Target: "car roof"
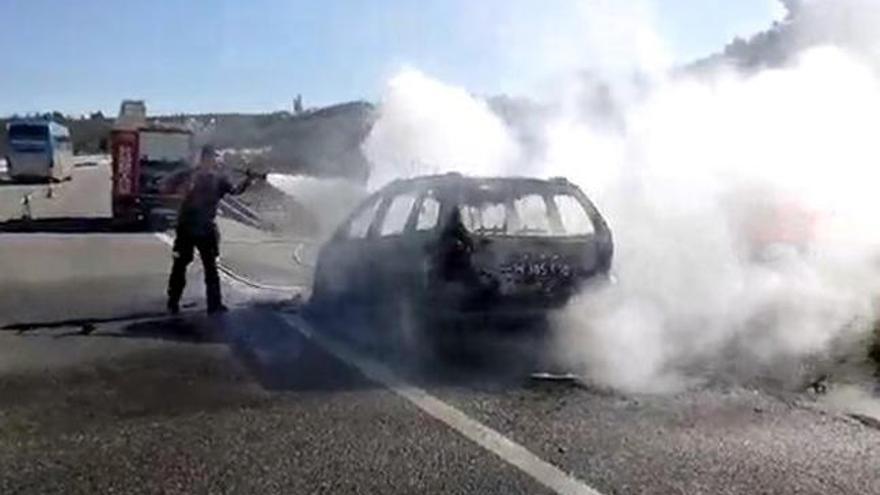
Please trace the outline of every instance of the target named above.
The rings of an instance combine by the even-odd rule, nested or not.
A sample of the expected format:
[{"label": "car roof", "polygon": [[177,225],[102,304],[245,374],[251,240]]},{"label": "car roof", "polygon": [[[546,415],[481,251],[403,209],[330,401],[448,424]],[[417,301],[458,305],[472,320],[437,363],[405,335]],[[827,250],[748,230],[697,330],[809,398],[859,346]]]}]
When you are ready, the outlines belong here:
[{"label": "car roof", "polygon": [[567,192],[580,191],[576,186],[564,178],[545,179],[522,177],[481,177],[467,176],[456,173],[449,173],[440,175],[429,175],[406,179],[399,179],[392,182],[381,189],[381,194],[394,194],[416,190],[434,189],[439,194],[447,193],[453,191],[493,191],[497,192],[506,191],[512,194],[520,194],[526,192]]}]

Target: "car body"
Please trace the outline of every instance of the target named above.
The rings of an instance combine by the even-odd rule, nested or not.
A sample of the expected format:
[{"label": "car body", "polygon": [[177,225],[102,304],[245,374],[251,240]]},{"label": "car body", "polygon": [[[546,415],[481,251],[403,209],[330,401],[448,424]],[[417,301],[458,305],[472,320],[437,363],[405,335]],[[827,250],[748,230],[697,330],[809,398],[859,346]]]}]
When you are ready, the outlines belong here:
[{"label": "car body", "polygon": [[395,181],[365,199],[343,223],[318,254],[312,302],[332,312],[359,310],[382,314],[390,308],[392,318],[403,318],[393,308],[415,308],[419,318],[482,319],[498,316],[506,318],[528,318],[562,306],[589,281],[607,277],[613,257],[613,243],[610,230],[597,209],[578,187],[564,179],[477,178],[448,174]]}]

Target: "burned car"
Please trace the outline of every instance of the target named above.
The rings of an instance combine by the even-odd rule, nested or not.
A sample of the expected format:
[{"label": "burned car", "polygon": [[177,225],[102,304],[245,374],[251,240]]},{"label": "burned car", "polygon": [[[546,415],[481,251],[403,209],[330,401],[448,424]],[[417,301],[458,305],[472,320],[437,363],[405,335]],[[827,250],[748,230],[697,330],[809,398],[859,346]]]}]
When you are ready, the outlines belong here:
[{"label": "burned car", "polygon": [[609,273],[614,252],[611,231],[595,206],[578,187],[564,179],[543,180],[522,178],[475,178],[449,174],[395,181],[364,200],[340,227],[319,253],[315,273],[312,303],[326,314],[359,313],[411,328],[430,320],[432,328],[442,328],[436,322],[462,320],[486,323],[497,318],[527,318],[547,314],[547,310],[564,305],[587,281],[604,279]]}]

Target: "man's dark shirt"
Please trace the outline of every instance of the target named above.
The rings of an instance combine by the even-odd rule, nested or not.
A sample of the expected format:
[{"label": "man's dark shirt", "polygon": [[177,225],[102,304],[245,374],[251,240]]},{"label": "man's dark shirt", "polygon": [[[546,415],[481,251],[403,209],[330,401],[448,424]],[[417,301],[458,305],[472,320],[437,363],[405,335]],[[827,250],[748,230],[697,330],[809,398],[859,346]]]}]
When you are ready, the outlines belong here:
[{"label": "man's dark shirt", "polygon": [[216,230],[215,219],[219,203],[226,194],[238,194],[242,188],[234,186],[226,176],[216,170],[197,170],[189,177],[188,190],[179,211],[178,218],[178,232],[182,232],[192,236],[200,236],[213,235]]}]

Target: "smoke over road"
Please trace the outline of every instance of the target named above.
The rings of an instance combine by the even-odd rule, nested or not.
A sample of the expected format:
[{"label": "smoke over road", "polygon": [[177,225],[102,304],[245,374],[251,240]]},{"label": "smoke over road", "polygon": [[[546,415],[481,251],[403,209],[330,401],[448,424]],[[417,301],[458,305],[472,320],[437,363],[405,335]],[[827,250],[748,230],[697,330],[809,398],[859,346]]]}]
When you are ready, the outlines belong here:
[{"label": "smoke over road", "polygon": [[[329,237],[337,226],[354,207],[367,195],[360,184],[343,179],[335,178],[318,178],[310,176],[270,173],[267,177],[269,184],[293,198],[309,212],[314,218],[314,232],[298,232],[299,235],[313,235],[323,240]],[[289,216],[291,212],[284,212]],[[332,201],[327,200],[332,197]]]},{"label": "smoke over road", "polygon": [[[876,18],[877,8],[865,1],[814,0],[800,3],[797,11],[772,29],[794,33],[783,63],[740,69],[734,63],[721,63],[693,72],[672,69],[662,41],[645,10],[621,10],[606,2],[580,2],[588,47],[580,36],[570,43],[584,52],[583,65],[569,58],[555,70],[573,74],[534,98],[543,109],[538,124],[529,124],[538,152],[527,148],[514,122],[503,120],[482,100],[459,88],[410,69],[395,77],[388,86],[379,117],[363,148],[374,166],[370,182],[373,189],[394,177],[455,170],[476,175],[567,176],[596,200],[615,232],[617,284],[583,294],[556,317],[565,361],[587,373],[593,380],[628,392],[668,392],[711,377],[726,376],[744,380],[767,375],[785,382],[798,381],[809,358],[825,358],[865,337],[874,318],[873,295],[877,293],[877,256],[880,252],[880,197],[875,193],[880,157],[880,76],[870,55],[878,46],[868,27],[856,24]],[[836,13],[823,25],[817,12],[830,9]],[[560,33],[547,34],[553,45],[561,47]],[[837,43],[836,33],[861,33]]]}]

